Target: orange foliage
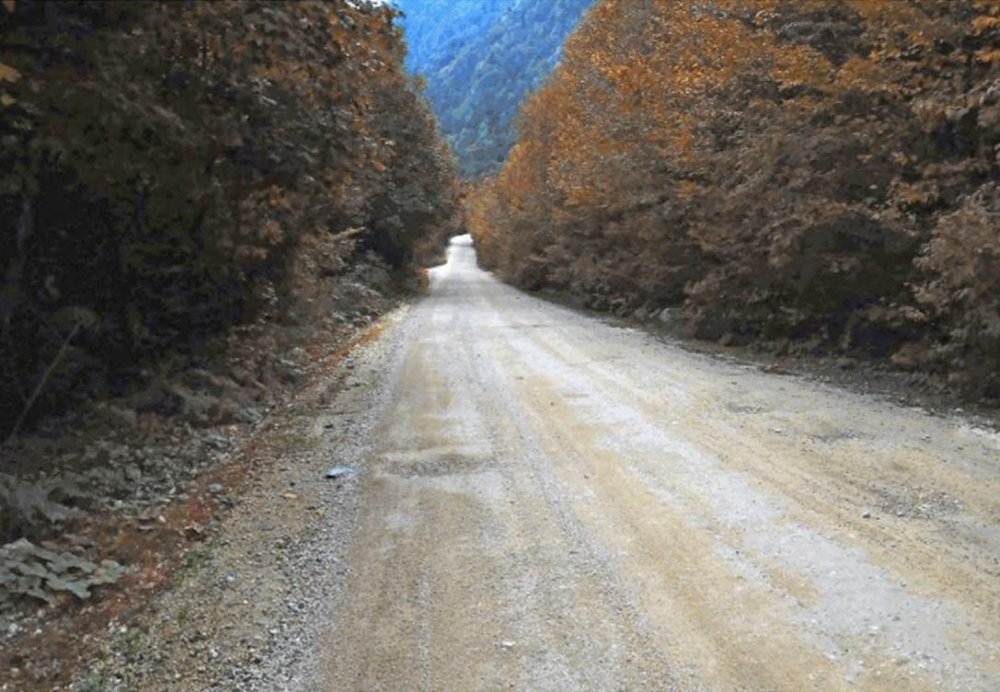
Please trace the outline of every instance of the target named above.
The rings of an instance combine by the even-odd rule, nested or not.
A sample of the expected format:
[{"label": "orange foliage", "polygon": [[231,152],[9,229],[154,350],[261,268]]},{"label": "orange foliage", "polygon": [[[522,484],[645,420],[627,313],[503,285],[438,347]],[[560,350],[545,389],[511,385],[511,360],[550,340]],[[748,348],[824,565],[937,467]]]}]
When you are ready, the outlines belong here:
[{"label": "orange foliage", "polygon": [[936,324],[916,323],[941,292],[924,291],[918,300],[912,289],[944,266],[929,259],[915,263],[939,219],[949,218],[923,256],[930,257],[957,246],[939,237],[962,217],[948,217],[987,180],[996,177],[1000,99],[996,94],[1000,2],[846,0],[713,0],[702,2],[602,0],[568,43],[559,71],[522,108],[520,140],[503,170],[472,197],[469,216],[483,263],[518,284],[570,290],[593,307],[622,311],[682,303],[693,327],[703,336],[739,338],[801,338],[833,348],[862,349],[884,356],[904,340],[956,339],[947,325],[979,312],[940,305]]}]

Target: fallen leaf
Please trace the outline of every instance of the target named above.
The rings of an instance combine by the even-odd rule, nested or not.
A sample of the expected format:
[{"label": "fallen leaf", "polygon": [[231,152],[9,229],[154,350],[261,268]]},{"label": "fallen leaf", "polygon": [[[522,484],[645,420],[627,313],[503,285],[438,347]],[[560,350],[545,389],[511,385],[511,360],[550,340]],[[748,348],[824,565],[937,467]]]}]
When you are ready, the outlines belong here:
[{"label": "fallen leaf", "polygon": [[21,574],[27,576],[33,576],[43,578],[50,576],[50,572],[36,562],[21,562],[19,561],[10,563],[12,568],[17,570]]},{"label": "fallen leaf", "polygon": [[126,568],[117,562],[104,560],[89,580],[90,585],[99,585],[112,584],[118,581],[126,572]]},{"label": "fallen leaf", "polygon": [[71,593],[81,600],[85,600],[89,599],[91,595],[86,582],[75,580],[62,578],[51,575],[46,578],[48,589],[59,591],[66,591]]},{"label": "fallen leaf", "polygon": [[14,83],[18,82],[22,76],[20,72],[14,68],[0,62],[0,81],[6,81]]},{"label": "fallen leaf", "polygon": [[43,601],[51,605],[56,602],[52,595],[42,590],[38,587],[34,587],[23,592],[27,595]]}]

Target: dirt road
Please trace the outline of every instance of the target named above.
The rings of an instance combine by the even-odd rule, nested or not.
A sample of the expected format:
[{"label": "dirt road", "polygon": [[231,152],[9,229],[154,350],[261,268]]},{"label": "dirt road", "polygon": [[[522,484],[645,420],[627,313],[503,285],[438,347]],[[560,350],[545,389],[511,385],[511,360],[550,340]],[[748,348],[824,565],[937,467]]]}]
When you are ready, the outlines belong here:
[{"label": "dirt road", "polygon": [[[302,476],[286,502],[263,480],[259,500],[250,499],[230,526],[209,571],[172,595],[154,632],[184,620],[169,615],[209,592],[224,574],[229,585],[198,608],[200,620],[186,624],[212,646],[184,643],[162,654],[163,688],[218,689],[401,690],[677,690],[1000,689],[1000,435],[970,424],[683,350],[644,333],[610,325],[514,291],[478,269],[468,239],[457,240],[447,265],[433,271],[431,294],[392,322],[377,347],[350,366],[350,383],[322,415],[299,410],[302,432],[287,431],[290,449],[328,428],[347,425],[338,442],[316,445],[315,460],[280,470]],[[213,678],[212,662],[254,640],[267,641],[252,658],[264,671],[245,677],[246,659]],[[288,546],[308,529],[289,523],[318,510],[311,541],[279,566],[266,545]],[[332,490],[316,471],[332,457],[357,464],[362,472]],[[189,656],[203,656],[204,679],[193,677]],[[335,423],[343,412],[358,412],[360,423]]]},{"label": "dirt road", "polygon": [[328,635],[318,686],[330,689],[839,689],[1000,689],[1000,436],[965,424],[682,351],[640,333],[610,326],[514,291],[477,269],[469,239],[459,239],[446,266],[434,270],[431,294],[409,316],[398,377],[361,484],[361,514],[344,598]]}]

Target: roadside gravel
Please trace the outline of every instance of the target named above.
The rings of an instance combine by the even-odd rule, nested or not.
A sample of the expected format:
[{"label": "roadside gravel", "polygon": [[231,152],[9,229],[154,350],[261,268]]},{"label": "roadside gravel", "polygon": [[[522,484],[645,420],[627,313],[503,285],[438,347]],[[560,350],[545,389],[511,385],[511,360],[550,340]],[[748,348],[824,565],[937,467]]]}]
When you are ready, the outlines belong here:
[{"label": "roadside gravel", "polygon": [[[306,657],[317,647],[317,638],[332,618],[330,607],[344,587],[345,557],[359,509],[358,487],[363,460],[374,438],[373,431],[387,402],[388,386],[402,334],[393,327],[406,318],[405,306],[388,315],[370,331],[368,339],[293,402],[272,415],[274,422],[256,454],[270,458],[215,537],[188,555],[170,589],[157,601],[144,621],[130,628],[115,623],[102,653],[73,687],[77,690],[271,690],[297,687],[313,662]],[[326,472],[334,466],[346,466],[359,471],[327,479]],[[385,338],[375,338],[385,329]]]}]

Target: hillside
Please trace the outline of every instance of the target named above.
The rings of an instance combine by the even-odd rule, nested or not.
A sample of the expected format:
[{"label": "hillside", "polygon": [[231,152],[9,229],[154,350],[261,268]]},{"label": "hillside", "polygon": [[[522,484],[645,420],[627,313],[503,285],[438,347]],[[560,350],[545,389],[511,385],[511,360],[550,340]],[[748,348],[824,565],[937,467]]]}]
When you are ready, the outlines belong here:
[{"label": "hillside", "polygon": [[779,352],[794,350],[886,359],[900,367],[941,373],[973,397],[1000,397],[1000,149],[1000,52],[1000,5],[956,0],[936,3],[813,0],[792,4],[762,0],[720,0],[705,7],[673,2],[632,3],[603,0],[568,43],[559,71],[522,110],[520,139],[502,173],[482,186],[471,204],[473,229],[484,264],[520,286],[568,291],[594,308],[647,315],[678,305],[693,334],[730,343],[769,344]]},{"label": "hillside", "polygon": [[406,268],[428,243],[440,245],[457,220],[457,178],[433,119],[402,69],[403,47],[389,10],[340,4],[291,6],[278,4],[6,2],[0,13],[0,172],[0,440],[23,421],[23,415],[63,407],[76,397],[124,392],[142,383],[124,382],[117,372],[177,351],[196,352],[206,339],[232,326],[288,314],[307,297],[299,284],[343,274],[369,249],[391,268]]},{"label": "hillside", "polygon": [[0,5],[0,408],[0,655],[5,688],[49,689],[68,685],[76,663],[97,650],[97,636],[170,579],[171,572],[232,504],[218,489],[233,493],[255,462],[249,442],[306,384],[324,376],[379,317],[422,286],[421,265],[437,263],[448,238],[462,226],[459,178],[433,116],[402,63],[406,51],[391,10],[365,3],[184,2],[40,2],[5,0]]},{"label": "hillside", "polygon": [[529,92],[538,87],[559,61],[563,44],[593,0],[557,0],[541,3],[531,0],[503,0],[487,3],[471,0],[448,2],[441,0],[397,0],[397,5],[407,16],[403,22],[410,47],[409,67],[427,80],[426,94],[438,117],[443,134],[454,150],[462,173],[467,177],[476,178],[499,169],[515,139],[515,121],[519,106]]},{"label": "hillside", "polygon": [[477,40],[494,26],[518,0],[494,0],[490,2],[479,0],[398,0],[394,3],[404,15],[397,20],[406,30],[407,53],[406,64],[413,73],[436,74],[445,69],[467,45]]}]

